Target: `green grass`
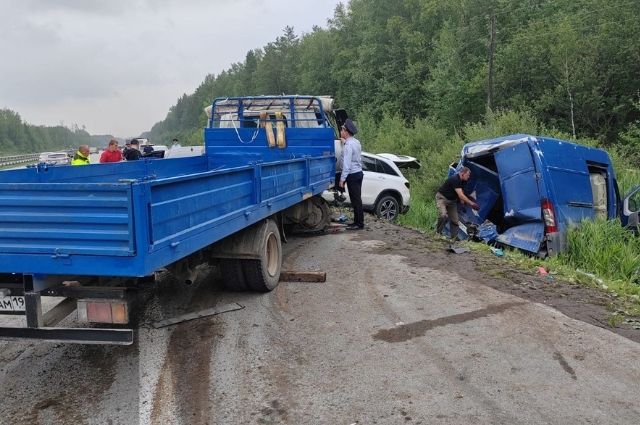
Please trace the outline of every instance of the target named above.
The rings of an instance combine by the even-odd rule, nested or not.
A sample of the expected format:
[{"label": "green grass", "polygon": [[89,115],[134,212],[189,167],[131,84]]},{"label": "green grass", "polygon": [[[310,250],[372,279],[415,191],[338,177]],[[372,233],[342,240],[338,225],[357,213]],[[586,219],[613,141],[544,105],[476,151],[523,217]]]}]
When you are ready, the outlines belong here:
[{"label": "green grass", "polygon": [[609,221],[583,221],[579,227],[568,231],[568,250],[560,255],[559,260],[578,269],[595,275],[607,281],[620,292],[630,294],[640,295],[640,243],[640,239],[631,232],[623,228],[618,220]]}]

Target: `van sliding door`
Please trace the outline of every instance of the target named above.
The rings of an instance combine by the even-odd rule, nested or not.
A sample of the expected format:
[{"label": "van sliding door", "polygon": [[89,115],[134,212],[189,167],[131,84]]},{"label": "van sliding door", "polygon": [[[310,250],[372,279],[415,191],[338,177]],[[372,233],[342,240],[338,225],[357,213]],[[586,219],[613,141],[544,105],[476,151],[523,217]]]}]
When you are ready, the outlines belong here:
[{"label": "van sliding door", "polygon": [[541,202],[536,169],[528,143],[521,143],[501,150],[495,153],[495,160],[498,171],[503,201],[504,222],[507,228],[497,239],[499,242],[531,252],[537,253],[544,236],[544,226],[541,215]]}]

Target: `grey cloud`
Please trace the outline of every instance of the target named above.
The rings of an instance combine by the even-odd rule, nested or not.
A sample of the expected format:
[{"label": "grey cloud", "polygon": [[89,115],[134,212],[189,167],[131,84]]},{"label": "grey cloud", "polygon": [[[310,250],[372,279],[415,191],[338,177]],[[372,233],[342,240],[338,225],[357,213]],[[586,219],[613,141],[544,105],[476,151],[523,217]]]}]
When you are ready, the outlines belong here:
[{"label": "grey cloud", "polygon": [[[4,52],[0,65],[0,108],[7,107],[31,119],[33,123],[51,124],[61,121],[83,123],[96,132],[119,129],[126,135],[147,129],[139,125],[149,125],[164,118],[172,103],[184,93],[190,93],[201,83],[207,74],[217,74],[244,58],[248,50],[258,48],[275,39],[287,24],[294,26],[297,32],[308,30],[314,25],[324,25],[332,13],[338,0],[152,0],[64,0],[50,1],[40,0],[0,1],[0,16],[7,17],[0,29],[0,51]],[[127,107],[128,114],[122,115],[123,104]]]}]

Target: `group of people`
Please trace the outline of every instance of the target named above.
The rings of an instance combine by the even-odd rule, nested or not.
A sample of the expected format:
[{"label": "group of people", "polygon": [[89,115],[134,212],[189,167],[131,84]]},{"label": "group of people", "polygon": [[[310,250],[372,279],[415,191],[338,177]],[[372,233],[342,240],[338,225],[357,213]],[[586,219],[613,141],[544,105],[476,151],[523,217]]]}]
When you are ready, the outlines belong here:
[{"label": "group of people", "polygon": [[[119,147],[119,142],[115,139],[111,139],[109,142],[107,147],[102,153],[99,160],[100,163],[106,163],[119,162],[123,160],[129,161],[138,160],[143,157],[143,152],[141,152],[139,142],[137,139],[133,139],[129,142],[127,142],[122,152]],[[88,145],[80,145],[77,151],[74,155],[71,162],[72,165],[86,165],[90,164],[90,149]],[[175,137],[172,141],[175,145],[178,141]],[[148,146],[152,151],[153,151],[152,147]],[[145,150],[144,154],[149,153]]]}]

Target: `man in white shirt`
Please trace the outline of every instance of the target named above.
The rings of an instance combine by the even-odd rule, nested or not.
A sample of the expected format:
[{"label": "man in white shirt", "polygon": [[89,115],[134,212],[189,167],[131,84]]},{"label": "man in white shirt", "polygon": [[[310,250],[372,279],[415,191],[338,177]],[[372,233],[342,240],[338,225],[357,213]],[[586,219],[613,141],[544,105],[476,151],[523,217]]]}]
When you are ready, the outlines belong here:
[{"label": "man in white shirt", "polygon": [[360,230],[364,228],[364,213],[362,205],[361,193],[361,189],[363,177],[361,153],[361,144],[354,136],[358,130],[354,123],[348,118],[340,129],[340,136],[344,143],[342,151],[342,170],[340,178],[339,187],[344,188],[346,182],[351,204],[354,211],[354,222],[347,226],[347,230]]}]

